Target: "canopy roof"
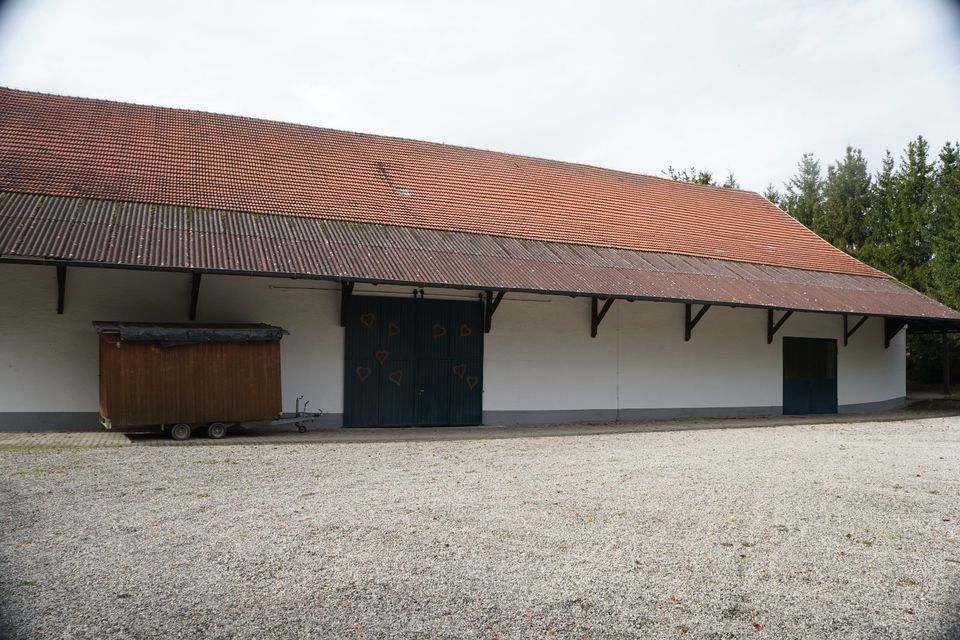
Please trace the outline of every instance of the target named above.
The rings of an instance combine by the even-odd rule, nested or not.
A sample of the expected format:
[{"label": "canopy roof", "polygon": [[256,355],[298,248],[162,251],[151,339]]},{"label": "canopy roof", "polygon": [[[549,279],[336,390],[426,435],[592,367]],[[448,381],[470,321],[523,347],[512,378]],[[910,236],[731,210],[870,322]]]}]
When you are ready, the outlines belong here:
[{"label": "canopy roof", "polygon": [[829,273],[666,254],[522,240],[485,235],[335,221],[63,197],[0,193],[0,260],[198,272],[225,273],[545,293],[685,302],[960,321],[960,314],[890,278]]}]

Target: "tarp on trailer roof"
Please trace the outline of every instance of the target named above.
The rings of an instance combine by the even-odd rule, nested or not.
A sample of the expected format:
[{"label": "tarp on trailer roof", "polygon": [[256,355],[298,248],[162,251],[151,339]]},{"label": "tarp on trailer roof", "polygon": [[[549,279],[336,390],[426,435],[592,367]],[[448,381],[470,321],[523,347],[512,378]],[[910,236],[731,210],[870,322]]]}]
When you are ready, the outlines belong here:
[{"label": "tarp on trailer roof", "polygon": [[105,322],[101,321],[92,323],[98,333],[118,333],[121,341],[153,341],[177,343],[182,344],[204,342],[233,342],[278,341],[288,332],[279,327],[265,324],[194,324]]}]

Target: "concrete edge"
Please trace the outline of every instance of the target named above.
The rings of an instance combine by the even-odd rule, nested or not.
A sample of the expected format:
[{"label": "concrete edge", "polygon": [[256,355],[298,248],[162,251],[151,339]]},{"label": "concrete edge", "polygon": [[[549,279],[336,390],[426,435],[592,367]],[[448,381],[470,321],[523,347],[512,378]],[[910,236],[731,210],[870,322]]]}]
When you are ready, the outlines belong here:
[{"label": "concrete edge", "polygon": [[[621,421],[649,421],[682,419],[739,418],[774,416],[782,415],[782,406],[756,406],[750,407],[637,408],[570,410],[525,410],[483,411],[483,426],[537,425],[573,423],[613,423]],[[101,431],[97,412],[0,412],[0,433],[59,432]],[[906,396],[881,401],[841,405],[837,408],[839,414],[869,413],[899,409],[906,406]],[[325,413],[320,418],[304,422],[308,428],[340,428],[343,424],[343,415],[339,413]]]},{"label": "concrete edge", "polygon": [[840,405],[837,412],[841,414],[860,413],[865,413],[883,411],[898,409],[905,407],[907,401],[906,396],[902,396],[886,400],[873,402]]}]

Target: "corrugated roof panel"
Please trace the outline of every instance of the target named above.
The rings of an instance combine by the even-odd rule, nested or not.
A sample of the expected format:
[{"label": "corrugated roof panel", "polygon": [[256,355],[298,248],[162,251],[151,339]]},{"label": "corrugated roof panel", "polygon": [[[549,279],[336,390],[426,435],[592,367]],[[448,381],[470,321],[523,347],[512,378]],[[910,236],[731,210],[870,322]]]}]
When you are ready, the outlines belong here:
[{"label": "corrugated roof panel", "polygon": [[355,279],[485,289],[501,289],[749,305],[844,313],[960,320],[960,314],[889,278],[797,270],[784,267],[760,267],[713,259],[510,239],[474,234],[313,219],[98,200],[5,193],[0,200],[0,259],[28,258],[143,268],[259,273],[310,278]]}]

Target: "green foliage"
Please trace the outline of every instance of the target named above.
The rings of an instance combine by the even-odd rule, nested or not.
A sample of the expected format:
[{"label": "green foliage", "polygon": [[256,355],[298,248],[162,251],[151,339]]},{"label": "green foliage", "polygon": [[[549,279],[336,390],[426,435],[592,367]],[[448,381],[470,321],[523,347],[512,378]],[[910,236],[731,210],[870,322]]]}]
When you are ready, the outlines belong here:
[{"label": "green foliage", "polygon": [[784,197],[774,186],[772,182],[768,184],[768,185],[763,194],[763,197],[776,206],[783,208],[784,206]]},{"label": "green foliage", "polygon": [[820,162],[809,153],[804,153],[799,163],[797,173],[785,186],[785,195],[783,199],[784,209],[800,222],[809,228],[813,228],[814,221],[822,216],[824,197],[824,184],[821,174]]},{"label": "green foliage", "polygon": [[723,183],[718,183],[710,171],[693,167],[681,170],[676,169],[671,165],[661,173],[674,180],[712,186],[720,186],[726,188],[740,189],[740,186],[733,173],[729,172]]},{"label": "green foliage", "polygon": [[960,308],[960,150],[957,145],[947,142],[939,155],[939,165],[935,179],[932,228],[934,232],[932,240],[934,258],[931,262],[932,292],[943,302],[955,308]]},{"label": "green foliage", "polygon": [[[811,154],[803,154],[795,176],[788,181],[782,196],[771,184],[763,195],[834,245],[919,291],[955,308],[960,308],[960,150],[957,143],[946,143],[937,157],[931,158],[928,143],[921,135],[908,143],[898,163],[888,150],[876,175],[872,177],[860,149],[847,147],[844,157],[828,167],[825,179],[821,177],[820,162]],[[907,345],[907,375],[910,380],[933,382],[939,381],[942,364],[940,336],[910,335]],[[954,372],[960,359],[960,340],[951,337]]]},{"label": "green foliage", "polygon": [[864,244],[866,236],[866,218],[871,206],[872,196],[872,179],[861,151],[848,146],[844,157],[835,164],[828,166],[826,180],[824,184],[822,208],[814,213],[813,230],[839,248],[855,256]]},{"label": "green foliage", "polygon": [[668,177],[673,180],[706,185],[715,185],[716,183],[712,173],[706,170],[699,170],[694,167],[687,169],[677,170],[671,164],[664,173]]}]

